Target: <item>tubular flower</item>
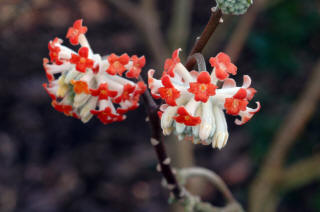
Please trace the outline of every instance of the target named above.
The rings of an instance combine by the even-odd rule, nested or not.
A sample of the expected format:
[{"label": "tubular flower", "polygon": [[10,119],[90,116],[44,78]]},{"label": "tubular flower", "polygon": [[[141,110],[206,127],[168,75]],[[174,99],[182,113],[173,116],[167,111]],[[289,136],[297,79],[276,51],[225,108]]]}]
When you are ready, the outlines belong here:
[{"label": "tubular flower", "polygon": [[166,73],[170,75],[172,77],[174,77],[174,71],[173,73],[174,68],[176,65],[176,64],[180,63],[179,53],[180,49],[178,49],[174,51],[172,55],[172,58],[170,58],[166,59],[164,66],[164,73]]},{"label": "tubular flower", "polygon": [[81,19],[75,21],[72,27],[69,27],[66,37],[67,37],[72,45],[78,45],[80,37],[84,35],[87,31],[87,27],[83,26],[82,25],[83,20]]},{"label": "tubular flower", "polygon": [[[145,63],[144,57],[139,58],[135,56],[129,57],[126,53],[119,57],[114,54],[108,55],[105,60],[98,54],[94,54],[84,34],[88,29],[82,25],[82,20],[77,20],[72,27],[69,28],[67,35],[71,44],[75,45],[80,44],[81,46],[77,53],[62,44],[62,40],[57,38],[49,42],[48,48],[49,48],[50,61],[46,58],[43,59],[43,64],[48,81],[42,85],[52,100],[52,106],[58,111],[70,116],[81,119],[82,122],[86,123],[94,116],[100,119],[102,123],[106,124],[118,121],[122,121],[126,118],[125,113],[138,107],[140,95],[145,92],[146,86],[142,81],[137,83],[120,76],[125,72],[131,74],[126,74],[127,78],[138,78],[141,70]],[[109,70],[115,70],[111,74]]]},{"label": "tubular flower", "polygon": [[233,63],[232,65],[230,57],[227,54],[223,53],[219,53],[216,57],[211,57],[209,60],[210,63],[213,68],[215,68],[215,73],[216,77],[220,80],[223,80],[229,77],[229,74],[236,75],[237,69],[237,68]]},{"label": "tubular flower", "polygon": [[[215,148],[220,149],[226,145],[229,136],[224,110],[230,115],[238,116],[241,118],[235,120],[236,125],[241,125],[249,121],[260,108],[260,103],[256,101],[257,107],[253,109],[246,106],[253,97],[257,90],[250,87],[251,83],[250,77],[246,75],[243,76],[243,82],[242,86],[237,86],[234,80],[229,78],[229,74],[236,74],[237,67],[231,63],[230,57],[224,53],[220,53],[210,61],[214,69],[211,74],[204,70],[190,72],[179,62],[175,63],[172,68],[172,74],[164,73],[160,80],[153,78],[154,70],[149,70],[148,75],[148,81],[152,96],[156,98],[161,98],[165,100],[166,104],[161,105],[159,113],[161,120],[161,126],[164,134],[169,135],[173,131],[178,135],[179,139],[191,139],[195,144],[200,143],[207,145],[211,144]],[[179,61],[178,56],[179,50],[176,50],[177,55],[175,61]],[[218,81],[222,86],[218,88]]]}]

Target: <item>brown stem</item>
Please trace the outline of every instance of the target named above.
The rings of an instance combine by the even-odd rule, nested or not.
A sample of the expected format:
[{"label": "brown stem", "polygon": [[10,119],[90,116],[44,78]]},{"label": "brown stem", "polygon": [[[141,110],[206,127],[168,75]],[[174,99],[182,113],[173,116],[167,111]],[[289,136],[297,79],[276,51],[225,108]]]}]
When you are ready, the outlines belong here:
[{"label": "brown stem", "polygon": [[192,49],[189,55],[188,59],[186,63],[186,67],[189,71],[192,70],[192,69],[196,63],[196,61],[194,57],[191,57],[193,54],[201,52],[214,32],[219,24],[222,16],[222,13],[220,9],[212,8],[211,11],[211,16],[207,24],[200,37],[200,38],[197,39],[195,44]]},{"label": "brown stem", "polygon": [[[163,138],[160,123],[160,119],[157,113],[159,107],[152,98],[150,93],[148,89],[147,89],[142,97],[145,104],[146,109],[149,119],[152,131],[151,136],[151,143],[153,146],[157,156],[159,163],[157,168],[162,174],[166,180],[169,188],[174,195],[176,199],[180,199],[182,196],[181,188],[180,187],[173,172],[170,164],[171,160],[167,155],[165,147],[163,143]],[[142,80],[141,76],[139,80]]]}]

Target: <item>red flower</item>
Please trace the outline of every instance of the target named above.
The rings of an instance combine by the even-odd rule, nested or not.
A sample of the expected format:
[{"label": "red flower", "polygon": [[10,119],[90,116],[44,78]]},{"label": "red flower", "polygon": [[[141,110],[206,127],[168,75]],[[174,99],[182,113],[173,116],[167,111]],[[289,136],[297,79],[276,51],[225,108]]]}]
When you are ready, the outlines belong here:
[{"label": "red flower", "polygon": [[71,84],[73,85],[73,89],[76,94],[82,94],[80,93],[90,94],[89,90],[88,85],[85,81],[80,81],[82,80],[77,81],[71,80]]},{"label": "red flower", "polygon": [[145,91],[147,87],[143,81],[139,81],[137,84],[137,90],[134,92],[138,94],[143,94]]},{"label": "red flower", "polygon": [[49,54],[51,62],[55,62],[58,66],[59,65],[63,64],[63,62],[59,60],[58,56],[59,56],[60,49],[57,45],[56,47],[55,44],[60,42],[61,44],[61,41],[57,38],[56,37],[53,41],[49,41],[48,47],[49,51]]},{"label": "red flower", "polygon": [[176,106],[176,99],[180,97],[180,91],[174,88],[173,84],[172,84],[168,75],[164,75],[161,79],[162,83],[165,86],[159,88],[158,91],[162,99],[164,99],[168,105],[172,106]]},{"label": "red flower", "polygon": [[247,93],[246,89],[242,88],[240,88],[237,92],[233,97],[233,98],[240,99],[245,99],[247,97]]},{"label": "red flower", "polygon": [[126,108],[117,108],[117,113],[122,114],[120,115],[127,113],[128,111],[137,109],[139,105],[138,105],[137,101],[134,101],[130,107]]},{"label": "red flower", "polygon": [[230,115],[239,115],[240,110],[241,111],[245,111],[248,104],[248,102],[246,98],[247,97],[247,93],[246,89],[242,88],[240,88],[236,94],[231,98],[227,98],[226,97],[224,106],[226,110],[226,113]]},{"label": "red flower", "polygon": [[230,115],[238,115],[240,111],[245,111],[248,103],[248,101],[243,99],[229,98],[227,98],[226,97],[224,106],[226,110],[226,113]]},{"label": "red flower", "polygon": [[172,55],[172,58],[166,59],[164,66],[164,73],[166,73],[170,75],[172,77],[174,77],[174,73],[173,71],[176,65],[176,64],[180,63],[179,52],[182,49],[178,49],[174,51]]},{"label": "red flower", "polygon": [[90,89],[91,94],[93,95],[91,96],[99,96],[98,99],[100,100],[104,99],[106,100],[110,97],[115,97],[117,95],[117,91],[113,91],[108,89],[108,85],[107,83],[104,83],[100,84],[100,85],[98,89]]},{"label": "red flower", "polygon": [[108,69],[105,71],[111,75],[120,74],[118,75],[122,76],[122,73],[127,69],[123,66],[127,65],[130,59],[130,58],[127,54],[123,54],[120,56],[115,55],[117,54],[111,54],[108,58],[109,64],[110,64]]},{"label": "red flower", "polygon": [[79,37],[81,34],[85,34],[87,31],[87,27],[83,26],[82,25],[83,20],[81,19],[74,21],[73,27],[69,27],[66,37],[67,38],[69,39],[70,43],[74,45],[78,45],[79,43]]},{"label": "red flower", "polygon": [[100,66],[98,65],[97,64],[95,68],[94,66],[92,70],[94,74],[97,74],[99,71]]},{"label": "red flower", "polygon": [[111,112],[111,108],[110,107],[106,107],[105,109],[101,111],[97,110],[92,110],[90,111],[92,114],[97,116],[103,124],[108,124],[114,122],[113,119],[117,117],[117,115],[116,115]]},{"label": "red flower", "polygon": [[126,73],[126,77],[131,78],[138,78],[140,74],[141,70],[144,66],[146,62],[145,57],[143,56],[139,58],[135,55],[134,54],[131,58],[131,59],[133,63],[131,69]]},{"label": "red flower", "polygon": [[147,87],[143,81],[139,81],[137,84],[137,86],[133,94],[133,98],[132,98],[134,102],[138,103],[139,101],[140,95],[144,93]]},{"label": "red flower", "polygon": [[72,116],[73,114],[72,110],[72,106],[70,105],[66,105],[60,104],[55,100],[53,100],[51,104],[55,110],[56,110],[63,113],[67,116]]},{"label": "red flower", "polygon": [[93,60],[88,58],[88,53],[89,49],[86,47],[81,47],[78,52],[79,55],[74,54],[70,55],[72,56],[69,62],[76,65],[76,70],[83,73],[85,72],[87,68],[93,68],[94,61]]},{"label": "red flower", "polygon": [[201,118],[199,117],[195,117],[190,115],[187,110],[183,107],[179,107],[177,111],[178,115],[173,117],[178,123],[182,123],[188,126],[195,126],[201,123]]},{"label": "red flower", "polygon": [[230,57],[227,54],[223,53],[219,53],[216,57],[211,57],[209,60],[211,66],[215,68],[215,72],[216,76],[219,80],[223,80],[225,79],[231,74],[235,75],[237,71],[237,67],[233,64],[232,65]]},{"label": "red flower", "polygon": [[162,118],[163,112],[162,111],[158,111],[157,114],[160,120]]},{"label": "red flower", "polygon": [[51,93],[48,88],[47,83],[43,83],[42,85],[45,89],[48,94],[52,100],[56,100],[56,98],[55,94]]},{"label": "red flower", "polygon": [[207,102],[209,97],[215,95],[215,89],[218,87],[211,83],[211,79],[209,73],[204,71],[199,74],[197,78],[197,82],[191,82],[188,91],[194,94],[195,96],[195,100],[198,101]]},{"label": "red flower", "polygon": [[115,103],[119,103],[123,101],[130,100],[131,100],[131,98],[130,94],[134,92],[135,88],[136,87],[130,84],[125,84],[123,88],[123,91],[121,95],[114,100]]},{"label": "red flower", "polygon": [[45,70],[46,74],[46,76],[49,82],[53,81],[54,79],[54,78],[53,74],[49,73],[47,67],[48,62],[49,64],[49,60],[47,58],[43,58],[43,66]]}]

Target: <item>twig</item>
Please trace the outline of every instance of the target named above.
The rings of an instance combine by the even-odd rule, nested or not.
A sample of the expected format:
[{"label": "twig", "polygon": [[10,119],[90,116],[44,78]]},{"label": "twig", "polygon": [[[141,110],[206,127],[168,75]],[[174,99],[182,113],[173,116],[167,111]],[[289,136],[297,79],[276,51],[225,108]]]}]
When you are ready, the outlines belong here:
[{"label": "twig", "polygon": [[[157,170],[161,172],[165,179],[167,184],[167,187],[171,190],[174,195],[176,199],[182,198],[182,194],[181,189],[172,170],[171,165],[171,159],[167,155],[163,142],[163,138],[160,124],[160,120],[158,114],[157,115],[158,110],[158,106],[153,99],[148,89],[147,89],[143,95],[143,98],[150,123],[152,130],[151,138],[150,141],[154,148],[159,162],[157,168]],[[141,76],[139,80],[142,80]]]},{"label": "twig", "polygon": [[[235,201],[235,200],[231,192],[228,188],[226,184],[224,182],[217,174],[210,170],[202,168],[197,167],[194,167],[190,168],[185,168],[180,170],[179,172],[179,176],[185,181],[190,178],[192,177],[199,176],[206,178],[208,180],[221,192],[228,202],[230,202]],[[184,182],[181,183],[184,184]]]},{"label": "twig", "polygon": [[200,38],[196,40],[196,42],[191,51],[188,59],[185,66],[189,71],[192,70],[192,69],[196,63],[196,62],[195,58],[191,57],[193,54],[201,52],[205,46],[212,35],[219,24],[222,16],[222,14],[221,10],[216,8],[212,8],[211,11],[211,16],[205,28],[201,34]]},{"label": "twig", "polygon": [[196,167],[191,168],[185,168],[180,170],[178,175],[182,186],[184,185],[189,178],[193,177],[197,177],[197,176],[206,178],[212,184],[222,193],[226,200],[226,206],[222,207],[217,207],[205,202],[202,202],[199,197],[194,196],[189,193],[186,193],[185,202],[186,206],[192,211],[199,212],[242,212],[244,211],[241,206],[234,198],[231,192],[221,178],[217,174],[210,170],[202,168]]}]

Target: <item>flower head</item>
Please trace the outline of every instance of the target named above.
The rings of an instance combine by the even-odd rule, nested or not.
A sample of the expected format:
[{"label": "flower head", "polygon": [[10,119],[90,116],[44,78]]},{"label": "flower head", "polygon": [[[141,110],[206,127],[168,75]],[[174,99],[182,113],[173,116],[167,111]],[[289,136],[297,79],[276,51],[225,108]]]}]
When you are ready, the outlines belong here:
[{"label": "flower head", "polygon": [[216,2],[218,6],[222,11],[223,14],[227,14],[240,15],[244,14],[251,5],[252,3],[253,5],[253,0],[216,0]]},{"label": "flower head", "polygon": [[[250,76],[244,75],[242,86],[237,86],[234,80],[228,77],[231,74],[236,75],[237,67],[231,63],[230,57],[224,53],[220,53],[215,57],[209,59],[214,71],[210,74],[206,71],[197,72],[193,71],[189,72],[180,62],[178,54],[179,50],[174,51],[175,63],[170,67],[171,72],[168,71],[164,73],[160,80],[153,78],[154,70],[149,70],[148,77],[149,87],[153,96],[165,100],[166,104],[163,104],[160,108],[161,126],[165,135],[169,134],[173,131],[178,135],[180,139],[187,139],[192,138],[193,143],[201,143],[207,145],[211,144],[213,147],[222,148],[227,142],[229,135],[225,115],[223,111],[224,109],[228,115],[240,116],[241,119],[236,119],[235,123],[239,125],[246,123],[260,108],[260,103],[257,101],[257,108],[253,109],[247,106],[249,102],[253,97],[257,90],[250,88],[251,82]],[[218,83],[223,84],[219,88]]]},{"label": "flower head", "polygon": [[43,64],[48,81],[48,83],[42,84],[52,100],[52,106],[58,111],[70,116],[81,119],[84,123],[89,121],[94,115],[105,124],[123,120],[126,118],[125,113],[138,107],[140,95],[145,92],[146,86],[142,81],[136,83],[120,76],[125,72],[131,74],[125,74],[129,78],[137,78],[141,70],[145,63],[141,57],[134,56],[130,57],[126,54],[119,56],[112,54],[103,59],[99,54],[94,54],[84,34],[88,29],[82,25],[82,20],[77,20],[72,27],[69,28],[67,35],[72,45],[80,44],[81,46],[77,52],[63,45],[61,40],[57,38],[49,42],[49,54],[51,63],[49,63],[49,59],[43,58]]}]

